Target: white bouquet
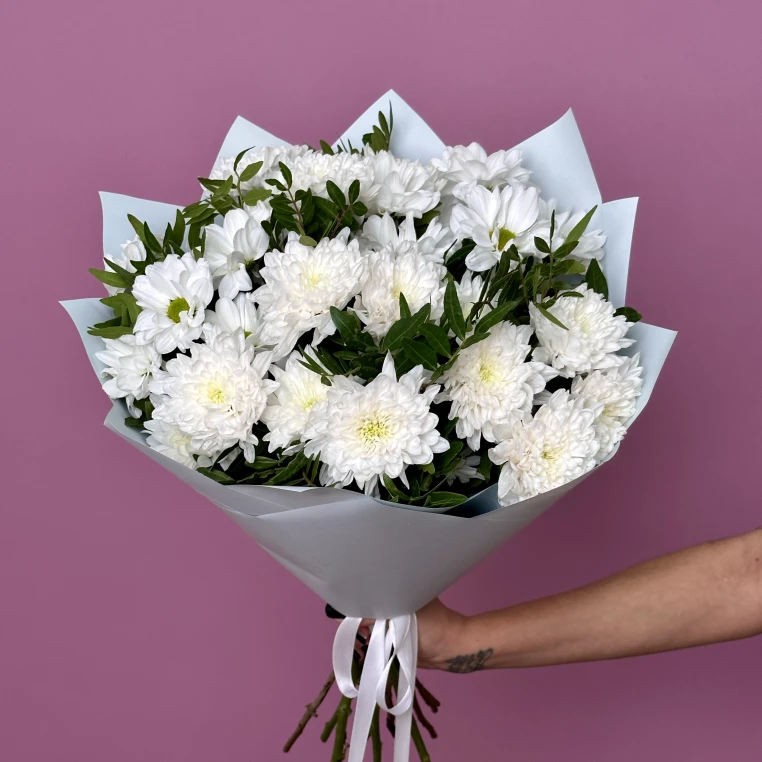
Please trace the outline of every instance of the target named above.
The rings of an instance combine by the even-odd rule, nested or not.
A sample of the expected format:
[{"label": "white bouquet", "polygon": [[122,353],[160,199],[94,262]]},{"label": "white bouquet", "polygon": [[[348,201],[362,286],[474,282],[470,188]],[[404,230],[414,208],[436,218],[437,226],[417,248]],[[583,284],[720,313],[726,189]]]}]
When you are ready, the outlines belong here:
[{"label": "white bouquet", "polygon": [[[335,733],[334,760],[344,759],[349,699],[358,696],[348,759],[361,761],[370,734],[375,759],[381,758],[377,704],[396,715],[395,760],[407,760],[411,734],[422,759],[428,758],[418,725],[429,726],[415,700],[416,611],[611,456],[646,402],[675,334],[640,323],[640,313],[623,303],[636,200],[602,204],[572,113],[516,148],[488,155],[479,145],[445,147],[400,97],[390,92],[334,144],[289,146],[241,119],[236,121],[208,178],[200,178],[204,197],[183,208],[103,194],[105,267],[91,271],[109,290],[106,298],[65,303],[81,332],[91,360],[115,406],[106,424],[220,506],[270,553],[348,618],[338,627],[333,667],[344,698],[326,730]],[[358,660],[355,647],[360,616],[378,620]]]}]

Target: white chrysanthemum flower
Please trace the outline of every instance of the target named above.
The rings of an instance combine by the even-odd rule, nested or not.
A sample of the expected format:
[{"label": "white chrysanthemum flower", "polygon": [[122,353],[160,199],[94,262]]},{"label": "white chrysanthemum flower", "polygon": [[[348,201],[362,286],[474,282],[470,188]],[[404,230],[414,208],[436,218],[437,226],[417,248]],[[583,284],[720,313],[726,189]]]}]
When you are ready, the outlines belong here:
[{"label": "white chrysanthemum flower", "polygon": [[[550,234],[550,224],[551,214],[555,209],[555,224],[552,248],[555,252],[565,243],[568,235],[581,220],[585,216],[585,212],[579,212],[561,211],[557,210],[555,201],[546,202],[540,199],[540,210],[539,221],[533,231],[533,235],[547,241]],[[587,229],[579,239],[577,245],[569,256],[580,261],[588,262],[593,259],[601,260],[604,255],[604,249],[606,238],[602,230],[598,229],[593,230]],[[532,247],[532,253],[539,258],[545,258],[547,255]]]},{"label": "white chrysanthemum flower", "polygon": [[534,230],[539,214],[539,193],[535,187],[509,186],[491,191],[477,184],[462,188],[462,203],[453,208],[450,223],[453,233],[460,239],[471,238],[476,245],[466,258],[466,264],[469,269],[476,271],[488,270],[500,260],[501,253],[513,244],[520,252],[534,246]]},{"label": "white chrysanthemum flower", "polygon": [[161,356],[153,345],[138,345],[134,335],[127,334],[116,339],[103,339],[106,349],[96,353],[96,357],[106,366],[100,374],[107,379],[103,384],[103,388],[110,398],[115,399],[124,398],[131,416],[138,418],[142,416],[142,411],[133,404],[136,399],[144,399],[149,396],[149,384],[154,374],[161,370]]},{"label": "white chrysanthemum flower", "polygon": [[[367,205],[371,203],[376,192],[373,169],[366,156],[344,152],[331,155],[313,151],[309,151],[290,162],[285,162],[292,174],[291,192],[310,189],[314,195],[329,198],[326,187],[327,181],[332,181],[346,194],[351,184],[357,179],[360,183],[360,199]],[[283,182],[283,176],[279,172],[276,177]]]},{"label": "white chrysanthemum flower", "polygon": [[302,365],[303,355],[299,352],[294,352],[289,357],[283,370],[274,364],[270,370],[279,385],[277,390],[271,395],[267,406],[262,414],[261,420],[267,425],[269,432],[263,439],[269,442],[268,450],[272,452],[277,449],[286,447],[291,443],[300,439],[306,428],[310,412],[316,404],[325,401],[329,387],[321,382],[321,376]]},{"label": "white chrysanthemum flower", "polygon": [[394,249],[405,243],[415,243],[424,259],[433,261],[439,264],[443,264],[445,254],[453,245],[455,239],[451,231],[437,220],[432,220],[420,238],[416,236],[414,215],[410,214],[401,222],[398,230],[393,218],[386,212],[383,216],[371,215],[365,221],[362,232],[364,241],[369,249],[378,250],[388,246]]},{"label": "white chrysanthemum flower", "polygon": [[441,158],[433,158],[430,163],[434,180],[443,194],[451,194],[454,188],[461,183],[470,183],[475,182],[490,189],[504,185],[527,185],[530,174],[529,170],[522,166],[522,153],[518,148],[509,151],[501,150],[489,155],[480,145],[474,142],[467,146],[446,147]]},{"label": "white chrysanthemum flower", "polygon": [[543,405],[533,417],[527,416],[509,429],[508,437],[488,452],[490,459],[502,467],[498,484],[498,497],[501,505],[509,505],[559,487],[594,468],[599,447],[595,429],[597,410],[586,406],[585,399],[574,398],[564,389],[553,394],[547,404]]},{"label": "white chrysanthemum flower", "polygon": [[415,218],[419,218],[438,204],[441,194],[433,188],[428,172],[420,162],[397,158],[387,151],[374,152],[366,151],[373,167],[375,182],[378,186],[372,209],[379,213],[388,212],[401,215],[412,214]]},{"label": "white chrysanthemum flower", "polygon": [[137,277],[133,287],[133,294],[142,310],[138,316],[134,329],[138,345],[152,343],[162,355],[177,349],[187,350],[200,335],[205,316],[205,309],[213,297],[214,291],[210,270],[205,260],[196,260],[191,252],[180,257],[171,253],[162,261],[149,265],[144,274]]},{"label": "white chrysanthemum flower", "polygon": [[254,447],[258,441],[252,430],[265,408],[268,395],[277,388],[277,382],[264,378],[271,364],[271,353],[265,352],[255,355],[253,347],[247,345],[242,330],[230,335],[215,328],[206,333],[206,344],[195,344],[191,347],[190,356],[181,354],[167,362],[166,371],[156,376],[150,386],[152,394],[163,395],[153,413],[154,419],[177,427],[191,438],[190,449],[214,460],[224,451],[236,445],[241,447],[247,460],[252,462],[255,456]]},{"label": "white chrysanthemum flower", "polygon": [[[244,192],[255,187],[265,187],[265,180],[273,177],[279,172],[277,164],[281,161],[288,164],[298,158],[298,157],[312,151],[309,147],[304,145],[290,146],[280,145],[282,146],[266,146],[249,150],[241,159],[237,168],[238,174],[242,173],[245,168],[257,162],[262,161],[263,165],[255,177],[241,184],[241,190]],[[210,173],[209,178],[215,180],[225,180],[234,175],[235,156],[226,156],[219,159]],[[238,191],[234,188],[231,195],[236,195]]]},{"label": "white chrysanthemum flower", "polygon": [[544,388],[548,380],[558,374],[542,362],[526,361],[530,351],[531,327],[502,322],[491,328],[487,338],[460,351],[454,365],[442,375],[443,391],[437,401],[452,401],[449,419],[457,418],[456,431],[458,437],[467,441],[469,447],[474,451],[479,450],[482,436],[488,442],[498,441],[497,427],[509,426],[524,414],[531,412],[534,396]]},{"label": "white chrysanthemum flower", "polygon": [[242,209],[233,209],[225,215],[222,225],[212,224],[205,227],[206,239],[204,255],[213,276],[215,287],[223,298],[234,299],[239,292],[251,291],[252,284],[247,268],[262,257],[269,248],[269,237],[265,232],[256,216],[248,213]]},{"label": "white chrysanthemum flower", "polygon": [[548,311],[564,325],[566,329],[551,322],[533,304],[529,305],[530,319],[540,345],[534,351],[533,358],[552,366],[563,376],[568,377],[593,370],[604,369],[616,366],[622,360],[614,353],[633,344],[635,340],[624,338],[631,325],[624,316],[615,316],[615,308],[599,294],[583,284],[574,289],[582,298],[561,297]]},{"label": "white chrysanthemum flower", "polygon": [[[456,290],[461,307],[465,318],[468,318],[474,305],[479,299],[483,286],[483,280],[481,276],[474,273],[467,269],[460,281],[455,283]],[[489,311],[489,307],[485,306],[480,313],[482,317]]]},{"label": "white chrysanthemum flower", "polygon": [[277,251],[268,252],[264,259],[265,266],[259,273],[266,283],[253,294],[263,321],[262,342],[277,345],[276,360],[286,356],[293,348],[300,336],[311,329],[315,329],[313,344],[318,343],[336,330],[330,315],[330,308],[343,309],[361,289],[365,271],[365,260],[355,239],[347,244],[348,230],[344,230],[338,238],[321,240],[315,248],[300,244],[297,234],[291,234],[283,252]]},{"label": "white chrysanthemum flower", "polygon": [[[121,244],[119,253],[113,254],[107,254],[105,258],[129,272],[136,272],[136,269],[132,262],[143,262],[146,258],[146,251],[144,245],[137,236],[134,239]],[[112,295],[122,292],[123,288],[114,287],[106,285],[107,292]],[[109,272],[113,272],[113,268],[108,263],[104,262],[104,269]]]},{"label": "white chrysanthemum flower", "polygon": [[262,322],[258,314],[253,293],[239,293],[234,300],[219,298],[215,304],[215,310],[206,310],[206,322],[216,326],[222,331],[233,334],[238,330],[242,330],[247,342],[256,348],[265,345],[261,338],[262,328]]},{"label": "white chrysanthemum flower", "polygon": [[427,303],[431,304],[431,318],[437,320],[443,313],[446,267],[426,258],[420,251],[417,244],[404,241],[395,248],[388,246],[377,252],[372,251],[367,254],[367,278],[364,286],[354,305],[354,310],[366,326],[366,330],[377,340],[384,337],[393,323],[400,318],[399,296],[403,293],[411,311],[415,313]]},{"label": "white chrysanthemum flower", "polygon": [[449,450],[449,444],[436,429],[438,417],[430,411],[430,406],[440,387],[433,385],[419,393],[424,377],[423,367],[418,366],[397,379],[392,356],[387,355],[382,373],[365,386],[352,379],[334,376],[325,400],[314,407],[303,439],[307,441],[304,451],[308,457],[318,454],[322,463],[321,482],[325,485],[349,485],[353,480],[370,495],[376,490],[379,477],[401,478],[406,483],[405,470],[408,464],[430,464],[435,454]]},{"label": "white chrysanthemum flower", "polygon": [[176,425],[153,419],[145,422],[145,429],[150,433],[146,440],[149,447],[187,467],[195,470],[200,465],[205,465],[206,462],[211,463],[210,458],[198,464],[191,444],[192,436],[182,430]]},{"label": "white chrysanthemum flower", "polygon": [[590,373],[585,377],[577,376],[572,383],[571,395],[590,400],[599,411],[595,422],[596,434],[601,446],[598,455],[599,461],[607,457],[626,433],[625,423],[635,412],[637,397],[641,394],[642,384],[642,368],[639,364],[639,353],[633,357],[621,358],[621,364],[606,370],[597,370]]},{"label": "white chrysanthemum flower", "polygon": [[446,477],[446,483],[451,486],[456,479],[462,483],[466,483],[474,479],[484,480],[486,478],[477,471],[481,458],[477,455],[471,455],[460,461],[458,466]]}]

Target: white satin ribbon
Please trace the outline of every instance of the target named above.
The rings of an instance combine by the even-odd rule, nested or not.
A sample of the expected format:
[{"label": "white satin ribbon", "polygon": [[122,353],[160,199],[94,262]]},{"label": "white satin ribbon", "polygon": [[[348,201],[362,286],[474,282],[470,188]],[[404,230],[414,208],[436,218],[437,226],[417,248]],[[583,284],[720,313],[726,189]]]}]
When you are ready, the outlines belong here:
[{"label": "white satin ribbon", "polygon": [[[388,620],[375,620],[365,658],[359,687],[354,684],[352,669],[357,633],[362,620],[358,618],[345,618],[340,624],[335,637],[333,648],[333,665],[337,684],[343,695],[357,700],[351,734],[348,762],[362,762],[376,704],[396,717],[394,751],[394,762],[409,762],[418,644],[416,615],[398,616]],[[399,661],[399,678],[397,692],[397,703],[392,706],[386,706],[386,685],[395,656]]]}]

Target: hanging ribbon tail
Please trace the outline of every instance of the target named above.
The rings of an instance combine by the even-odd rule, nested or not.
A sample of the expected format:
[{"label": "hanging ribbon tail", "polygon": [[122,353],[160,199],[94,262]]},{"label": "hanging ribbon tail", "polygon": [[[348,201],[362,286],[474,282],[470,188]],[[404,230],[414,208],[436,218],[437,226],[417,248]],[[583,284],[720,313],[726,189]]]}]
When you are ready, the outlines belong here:
[{"label": "hanging ribbon tail", "polygon": [[[362,620],[358,618],[344,618],[337,631],[333,648],[333,663],[336,682],[342,694],[350,698],[357,698],[351,735],[348,762],[362,762],[376,705],[396,717],[396,729],[394,745],[394,762],[409,762],[414,699],[418,643],[416,614],[396,617],[390,620],[380,619],[374,623],[364,663],[359,687],[355,685],[352,675],[352,664],[354,657],[356,638]],[[399,665],[399,676],[396,705],[388,706],[386,702],[386,686],[395,657]]]}]

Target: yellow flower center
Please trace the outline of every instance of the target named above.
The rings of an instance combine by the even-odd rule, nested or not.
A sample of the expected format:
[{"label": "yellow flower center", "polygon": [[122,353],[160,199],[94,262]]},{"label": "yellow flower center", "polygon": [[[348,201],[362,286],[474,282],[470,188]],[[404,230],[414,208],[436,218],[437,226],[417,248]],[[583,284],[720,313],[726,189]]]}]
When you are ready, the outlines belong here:
[{"label": "yellow flower center", "polygon": [[484,362],[482,362],[479,367],[478,374],[481,380],[485,383],[491,383],[496,380],[497,374],[494,365]]},{"label": "yellow flower center", "polygon": [[207,394],[210,401],[215,404],[224,404],[226,400],[224,391],[218,383],[210,382],[207,388]]},{"label": "yellow flower center", "polygon": [[550,447],[545,449],[542,453],[542,458],[551,462],[555,461],[559,456],[559,452],[558,448],[554,448]]},{"label": "yellow flower center", "polygon": [[372,444],[388,437],[391,433],[389,423],[378,416],[367,420],[361,424],[358,433],[365,444]]},{"label": "yellow flower center", "polygon": [[174,323],[179,323],[182,312],[187,312],[189,309],[189,305],[185,298],[177,297],[170,302],[167,309],[167,315]]}]

